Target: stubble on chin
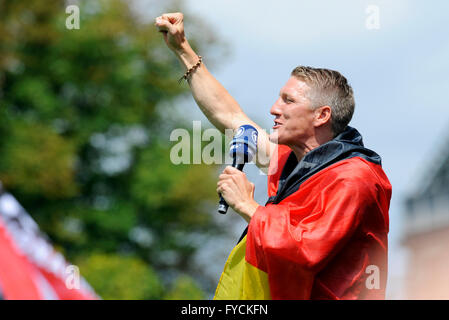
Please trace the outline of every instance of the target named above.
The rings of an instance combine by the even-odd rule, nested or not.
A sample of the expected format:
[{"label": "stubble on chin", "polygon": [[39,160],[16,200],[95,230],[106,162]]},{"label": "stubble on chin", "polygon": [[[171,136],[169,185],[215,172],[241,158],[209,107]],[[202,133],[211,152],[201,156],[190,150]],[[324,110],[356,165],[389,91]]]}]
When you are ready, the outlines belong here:
[{"label": "stubble on chin", "polygon": [[273,143],[278,144],[278,133],[277,129],[276,129],[272,131],[269,136],[269,141]]}]

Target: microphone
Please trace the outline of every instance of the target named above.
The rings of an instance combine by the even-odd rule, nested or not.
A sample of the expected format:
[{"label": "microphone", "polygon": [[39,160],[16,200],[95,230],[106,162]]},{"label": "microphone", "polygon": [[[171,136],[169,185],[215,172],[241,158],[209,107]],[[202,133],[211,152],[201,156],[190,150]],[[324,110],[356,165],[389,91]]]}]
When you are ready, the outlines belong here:
[{"label": "microphone", "polygon": [[[257,150],[257,142],[258,134],[257,129],[250,125],[241,125],[238,129],[230,144],[230,155],[233,159],[232,167],[234,167],[241,171],[242,171],[244,166],[246,162],[251,162]],[[226,214],[228,209],[228,205],[222,196],[220,194],[220,199],[218,209],[219,214]]]}]

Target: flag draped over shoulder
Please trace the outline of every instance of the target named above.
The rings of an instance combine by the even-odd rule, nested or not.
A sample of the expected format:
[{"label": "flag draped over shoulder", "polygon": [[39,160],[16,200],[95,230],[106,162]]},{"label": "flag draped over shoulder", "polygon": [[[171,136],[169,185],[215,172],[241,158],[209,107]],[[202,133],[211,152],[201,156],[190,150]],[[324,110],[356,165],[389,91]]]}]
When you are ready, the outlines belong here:
[{"label": "flag draped over shoulder", "polygon": [[63,256],[55,251],[35,222],[20,205],[10,193],[1,193],[0,198],[0,297],[4,299],[19,300],[62,299],[66,300],[83,299],[97,299],[96,294],[79,274],[79,270],[67,263]]},{"label": "flag draped over shoulder", "polygon": [[221,276],[217,290],[215,295],[215,299],[240,299],[259,300],[270,299],[270,293],[267,273],[247,262],[245,258],[246,252],[246,235],[232,251],[226,263],[224,271]]},{"label": "flag draped over shoulder", "polygon": [[387,278],[388,212],[391,195],[391,185],[381,167],[380,157],[371,150],[364,148],[361,136],[354,128],[350,128],[331,141],[311,151],[298,163],[290,148],[283,146],[278,147],[277,154],[273,156],[268,177],[268,203],[257,209],[247,229],[247,233],[230,254],[217,288],[214,299],[384,299]]}]

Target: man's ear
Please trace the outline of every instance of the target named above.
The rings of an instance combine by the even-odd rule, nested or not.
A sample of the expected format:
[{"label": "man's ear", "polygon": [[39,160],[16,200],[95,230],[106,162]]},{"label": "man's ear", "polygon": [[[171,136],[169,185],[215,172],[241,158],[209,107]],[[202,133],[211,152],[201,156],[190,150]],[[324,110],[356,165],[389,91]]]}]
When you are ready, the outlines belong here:
[{"label": "man's ear", "polygon": [[316,128],[317,127],[319,127],[328,123],[330,123],[332,112],[332,111],[331,107],[326,105],[327,106],[322,106],[316,109],[315,110],[315,120],[314,120]]}]

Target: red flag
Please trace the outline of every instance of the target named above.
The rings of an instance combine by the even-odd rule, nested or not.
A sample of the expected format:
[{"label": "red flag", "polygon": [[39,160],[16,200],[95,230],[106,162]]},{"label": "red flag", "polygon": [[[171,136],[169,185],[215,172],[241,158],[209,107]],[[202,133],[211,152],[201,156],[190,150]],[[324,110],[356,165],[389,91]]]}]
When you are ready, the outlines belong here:
[{"label": "red flag", "polygon": [[4,192],[0,197],[0,295],[4,299],[19,300],[61,299],[67,300],[78,299],[97,299],[96,294],[87,283],[79,274],[78,268],[69,264],[60,253],[56,252],[45,236],[39,229],[35,222],[12,195]]}]

